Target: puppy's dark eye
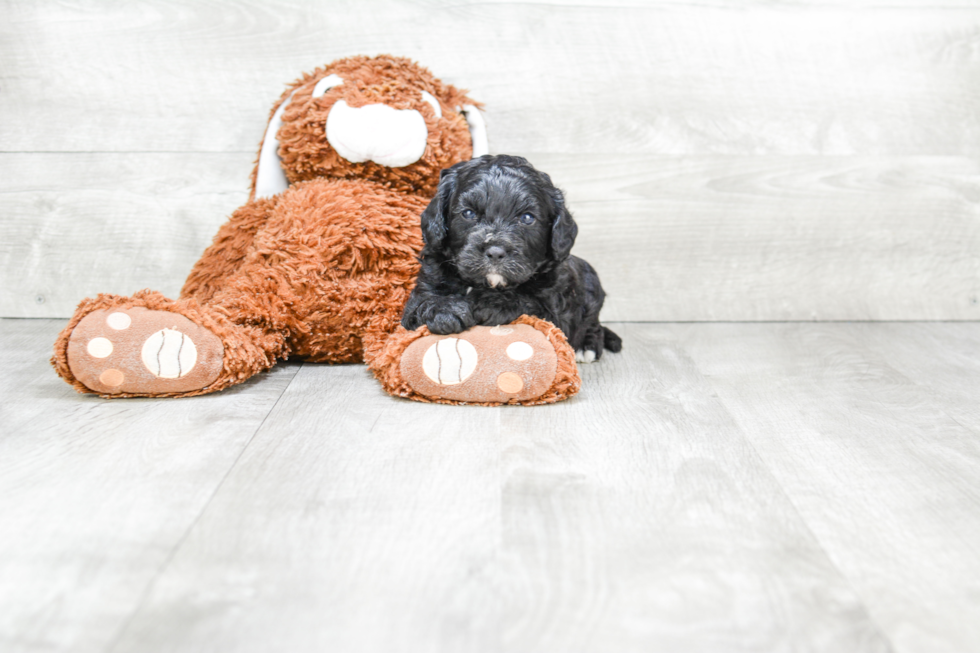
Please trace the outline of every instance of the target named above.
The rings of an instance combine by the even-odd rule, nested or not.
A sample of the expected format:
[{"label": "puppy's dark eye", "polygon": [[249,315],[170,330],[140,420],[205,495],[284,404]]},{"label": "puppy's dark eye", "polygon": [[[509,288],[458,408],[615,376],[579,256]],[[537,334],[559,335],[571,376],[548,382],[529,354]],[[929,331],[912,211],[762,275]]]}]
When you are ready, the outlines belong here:
[{"label": "puppy's dark eye", "polygon": [[462,216],[467,220],[472,220],[476,218],[476,214],[473,210],[469,209],[464,209],[462,212]]},{"label": "puppy's dark eye", "polygon": [[525,213],[520,216],[520,220],[523,224],[528,225],[534,223],[536,218],[533,214],[529,213]]}]

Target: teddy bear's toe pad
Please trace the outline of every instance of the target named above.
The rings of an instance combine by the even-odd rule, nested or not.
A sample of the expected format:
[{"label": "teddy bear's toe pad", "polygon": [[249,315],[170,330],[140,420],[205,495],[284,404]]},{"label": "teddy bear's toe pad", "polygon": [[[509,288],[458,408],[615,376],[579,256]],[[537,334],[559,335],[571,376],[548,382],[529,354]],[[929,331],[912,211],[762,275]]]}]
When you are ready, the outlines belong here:
[{"label": "teddy bear's toe pad", "polygon": [[552,386],[557,372],[557,356],[553,346],[545,335],[525,323],[494,327],[476,326],[458,335],[446,336],[429,335],[416,340],[405,350],[400,362],[402,376],[415,391],[424,396],[474,403],[513,403],[541,396]]},{"label": "teddy bear's toe pad", "polygon": [[180,314],[137,307],[117,310],[97,310],[84,317],[73,330],[68,343],[68,364],[75,377],[90,390],[105,394],[166,394],[188,392],[206,387],[218,377],[222,370],[224,349],[221,340],[210,331]]}]

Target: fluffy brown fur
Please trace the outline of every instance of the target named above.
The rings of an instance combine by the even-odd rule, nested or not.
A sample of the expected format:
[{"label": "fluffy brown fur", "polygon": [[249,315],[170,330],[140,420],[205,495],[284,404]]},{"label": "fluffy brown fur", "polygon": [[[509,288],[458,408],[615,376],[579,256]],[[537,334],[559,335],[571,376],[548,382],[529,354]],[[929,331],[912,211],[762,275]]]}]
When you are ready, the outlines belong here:
[{"label": "fluffy brown fur", "polygon": [[[435,193],[440,171],[458,161],[469,159],[472,154],[471,140],[465,119],[454,109],[465,104],[478,105],[461,91],[436,79],[430,72],[407,59],[383,56],[378,58],[356,57],[339,61],[304,76],[285,91],[276,107],[295,90],[295,94],[283,117],[283,126],[279,131],[280,151],[287,177],[291,183],[318,178],[340,178],[375,181],[397,191],[431,197]],[[391,168],[371,162],[352,163],[339,156],[328,144],[325,134],[325,123],[330,109],[340,98],[353,108],[380,102],[396,109],[417,109],[425,119],[429,134],[425,153],[420,161],[402,168]],[[337,74],[345,80],[345,84],[331,91],[323,98],[311,98],[315,83],[330,74]],[[419,89],[425,90],[440,100],[443,107],[443,118],[437,121],[434,110],[417,96]]]},{"label": "fluffy brown fur", "polygon": [[[84,316],[96,310],[138,307],[178,313],[218,335],[224,347],[223,371],[208,387],[188,392],[116,393],[108,396],[188,396],[216,391],[240,382],[291,355],[318,362],[351,363],[367,360],[388,391],[404,396],[395,359],[403,335],[386,345],[389,335],[395,331],[419,269],[418,256],[423,246],[419,219],[438,183],[440,170],[472,156],[471,138],[465,118],[455,109],[464,104],[475,104],[464,92],[442,83],[409,59],[383,56],[342,59],[304,76],[285,91],[273,111],[292,94],[278,133],[279,152],[290,187],[273,197],[256,199],[254,169],[250,199],[223,225],[186,280],[178,301],[147,290],[130,297],[103,295],[82,302],[56,342],[52,362],[59,375],[82,392],[93,392],[74,377],[68,362],[68,343],[74,328]],[[339,156],[326,141],[324,124],[331,106],[343,98],[352,108],[381,102],[397,109],[415,109],[423,115],[428,131],[425,152],[419,161],[397,169],[370,162],[353,163]],[[559,351],[560,368],[554,389],[533,403],[557,400],[576,392],[579,384],[573,353],[554,327],[540,325]],[[339,74],[345,82],[317,99],[311,96],[317,81],[331,74]],[[423,89],[439,100],[444,116],[438,120],[432,107],[419,98]]]}]

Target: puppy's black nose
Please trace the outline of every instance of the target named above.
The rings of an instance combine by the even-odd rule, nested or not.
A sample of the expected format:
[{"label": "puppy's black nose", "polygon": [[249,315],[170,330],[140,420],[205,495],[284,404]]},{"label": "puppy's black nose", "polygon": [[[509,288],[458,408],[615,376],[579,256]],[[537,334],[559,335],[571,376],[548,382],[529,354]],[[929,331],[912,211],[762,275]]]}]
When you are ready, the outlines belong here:
[{"label": "puppy's black nose", "polygon": [[506,252],[503,247],[497,246],[490,246],[485,252],[485,256],[489,259],[493,261],[498,261],[506,257]]}]

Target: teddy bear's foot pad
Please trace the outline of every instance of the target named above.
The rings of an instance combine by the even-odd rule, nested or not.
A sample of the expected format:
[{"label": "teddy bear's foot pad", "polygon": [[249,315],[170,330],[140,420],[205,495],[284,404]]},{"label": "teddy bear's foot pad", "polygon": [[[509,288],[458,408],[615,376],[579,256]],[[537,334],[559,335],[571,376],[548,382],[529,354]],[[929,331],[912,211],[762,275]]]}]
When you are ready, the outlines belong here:
[{"label": "teddy bear's foot pad", "polygon": [[403,377],[416,392],[428,397],[478,403],[515,403],[540,397],[550,388],[557,374],[557,355],[553,346],[543,333],[526,324],[513,324],[494,327],[476,326],[458,335],[446,336],[429,335],[414,341],[403,353],[400,364]]},{"label": "teddy bear's foot pad", "polygon": [[215,334],[178,313],[136,307],[127,309],[93,311],[79,322],[70,336],[67,352],[69,367],[77,379],[89,389],[102,394],[130,394],[149,395],[182,393],[204,388],[216,380],[223,368],[224,345]]}]

